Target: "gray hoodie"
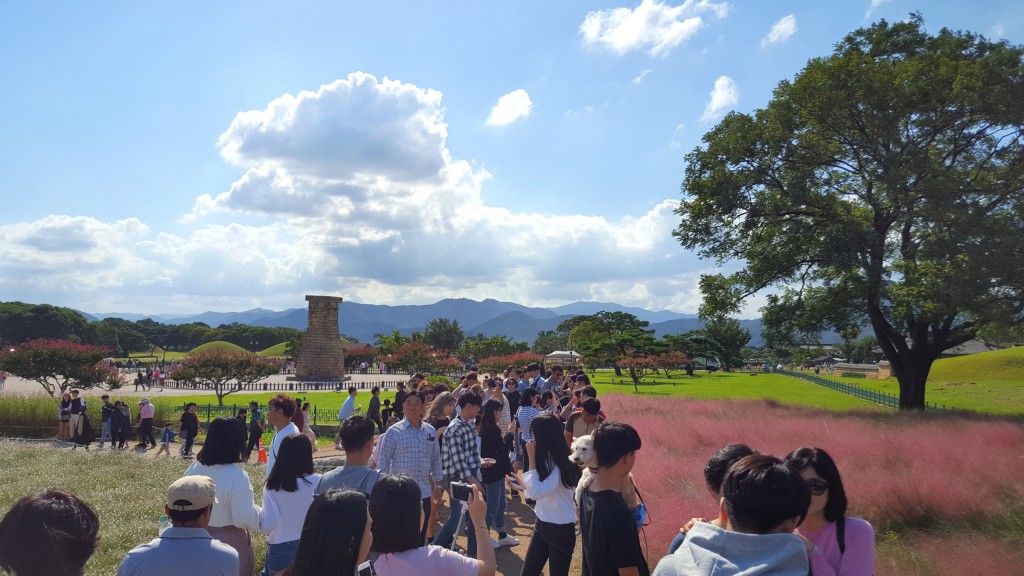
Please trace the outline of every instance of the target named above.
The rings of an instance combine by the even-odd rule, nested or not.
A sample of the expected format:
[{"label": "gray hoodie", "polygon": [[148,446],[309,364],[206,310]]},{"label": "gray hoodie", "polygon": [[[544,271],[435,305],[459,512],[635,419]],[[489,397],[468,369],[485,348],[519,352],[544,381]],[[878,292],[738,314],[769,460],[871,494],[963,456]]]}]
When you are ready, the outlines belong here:
[{"label": "gray hoodie", "polygon": [[676,552],[661,559],[652,576],[759,576],[763,575],[808,576],[809,568],[806,546],[800,538],[790,533],[758,535],[727,531],[705,522],[698,522],[686,535],[685,540]]}]

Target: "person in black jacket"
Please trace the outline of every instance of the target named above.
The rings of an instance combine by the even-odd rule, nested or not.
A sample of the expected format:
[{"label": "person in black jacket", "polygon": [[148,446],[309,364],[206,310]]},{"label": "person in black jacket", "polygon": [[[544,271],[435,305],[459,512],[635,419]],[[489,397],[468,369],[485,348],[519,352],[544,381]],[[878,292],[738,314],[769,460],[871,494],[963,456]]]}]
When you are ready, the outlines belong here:
[{"label": "person in black jacket", "polygon": [[507,501],[505,486],[505,477],[513,471],[502,431],[497,422],[502,410],[502,402],[492,399],[485,402],[479,432],[481,440],[480,454],[482,459],[481,468],[481,477],[487,504],[486,523],[488,530],[492,527],[498,532],[498,539],[491,542],[493,547],[508,546],[516,546],[520,541],[507,533],[505,521],[505,512]]},{"label": "person in black jacket", "polygon": [[99,442],[99,449],[104,449],[104,440],[109,440],[112,447],[114,446],[112,416],[115,411],[114,404],[110,402],[108,393],[101,396],[103,403],[101,410],[101,418],[102,422],[101,431],[101,436]]},{"label": "person in black jacket", "polygon": [[182,415],[180,419],[180,427],[179,431],[181,435],[183,444],[180,452],[183,457],[191,456],[191,450],[195,439],[199,430],[199,421],[196,412],[197,406],[195,402],[191,402],[186,405],[186,410]]}]

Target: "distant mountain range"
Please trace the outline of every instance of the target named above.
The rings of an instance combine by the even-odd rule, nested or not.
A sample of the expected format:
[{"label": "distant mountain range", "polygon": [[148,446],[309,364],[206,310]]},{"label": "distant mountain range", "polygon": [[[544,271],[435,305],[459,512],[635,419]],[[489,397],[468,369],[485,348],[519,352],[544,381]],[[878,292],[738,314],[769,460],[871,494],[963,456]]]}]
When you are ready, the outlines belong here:
[{"label": "distant mountain range", "polygon": [[[515,341],[531,343],[540,331],[553,330],[563,321],[574,316],[592,314],[601,311],[629,313],[649,322],[656,335],[679,334],[700,328],[702,324],[695,314],[685,314],[666,311],[653,311],[603,302],[578,302],[554,308],[539,308],[488,299],[481,302],[468,299],[445,299],[433,304],[392,306],[364,304],[348,301],[342,302],[339,309],[339,328],[342,333],[357,338],[362,342],[373,342],[377,333],[389,334],[395,330],[407,335],[424,328],[429,321],[436,318],[447,318],[458,321],[467,336],[481,333],[487,336],[505,336]],[[241,312],[206,312],[189,316],[128,314],[115,312],[84,314],[90,318],[116,317],[132,321],[148,318],[167,324],[201,322],[213,327],[234,323],[272,327],[306,328],[307,308],[299,308],[277,311],[258,308]],[[752,333],[751,346],[763,345],[760,320],[742,320],[741,324]]]}]

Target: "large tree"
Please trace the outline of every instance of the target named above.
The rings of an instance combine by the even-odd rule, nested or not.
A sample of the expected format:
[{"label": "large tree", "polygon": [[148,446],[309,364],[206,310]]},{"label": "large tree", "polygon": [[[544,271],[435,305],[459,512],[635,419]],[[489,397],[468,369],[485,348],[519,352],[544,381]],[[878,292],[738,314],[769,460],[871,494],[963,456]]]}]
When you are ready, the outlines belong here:
[{"label": "large tree", "polygon": [[422,336],[423,340],[435,348],[450,353],[456,351],[462,344],[465,337],[464,333],[457,320],[453,320],[446,318],[437,318],[429,321],[424,329]]},{"label": "large tree", "polygon": [[722,352],[720,359],[723,368],[736,367],[741,367],[745,364],[741,354],[742,349],[748,344],[751,338],[751,332],[743,327],[738,320],[722,316],[706,319],[701,332],[710,340],[717,343],[721,348]]},{"label": "large tree", "polygon": [[849,34],[828,57],[812,59],[792,81],[781,81],[767,107],[750,114],[730,113],[687,158],[680,226],[674,233],[682,245],[721,262],[742,261],[738,273],[702,276],[703,313],[736,313],[747,296],[774,287],[764,311],[766,323],[806,332],[848,323],[870,323],[899,383],[902,409],[923,409],[929,368],[944,350],[974,338],[979,330],[991,324],[1018,324],[1024,321],[1024,132],[1024,49],[969,33],[943,29],[933,36],[925,31],[922,18],[916,14],[903,23],[880,22]]},{"label": "large tree", "polygon": [[243,390],[248,385],[254,384],[279,372],[279,366],[277,362],[246,352],[230,352],[215,350],[208,350],[187,355],[181,364],[176,366],[169,372],[169,377],[174,380],[190,382],[212,391],[216,394],[219,405],[223,405],[224,396]]},{"label": "large tree", "polygon": [[120,388],[124,382],[118,374],[117,370],[103,360],[111,351],[104,347],[80,344],[64,340],[52,340],[40,339],[15,346],[5,345],[0,352],[0,370],[39,383],[54,400],[72,388],[85,389],[95,387],[110,389]]}]

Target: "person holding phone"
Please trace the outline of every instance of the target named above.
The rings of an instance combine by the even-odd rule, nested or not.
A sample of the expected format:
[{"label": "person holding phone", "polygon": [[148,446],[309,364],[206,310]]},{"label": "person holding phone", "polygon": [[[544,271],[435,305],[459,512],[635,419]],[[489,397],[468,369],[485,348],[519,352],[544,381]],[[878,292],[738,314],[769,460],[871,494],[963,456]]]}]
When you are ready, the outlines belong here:
[{"label": "person holding phone", "polygon": [[[420,506],[420,489],[417,482],[410,477],[401,474],[382,477],[374,486],[370,496],[369,506],[372,538],[371,549],[380,555],[373,564],[377,576],[400,576],[410,574],[421,576],[495,576],[496,566],[494,550],[489,546],[480,546],[478,559],[469,558],[435,545],[422,546],[422,540],[418,529],[425,513]],[[474,485],[468,502],[469,512],[477,538],[486,541],[488,536],[485,520],[486,506],[482,492]]]}]

